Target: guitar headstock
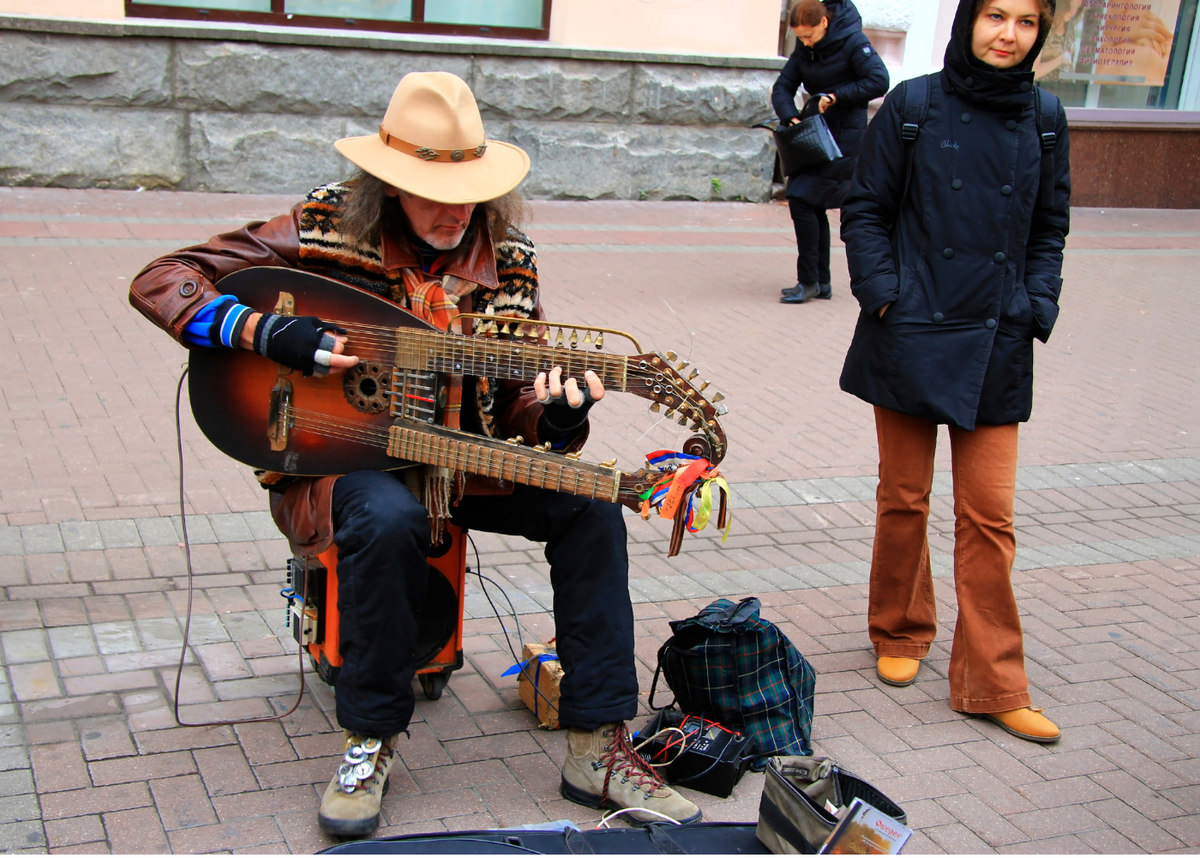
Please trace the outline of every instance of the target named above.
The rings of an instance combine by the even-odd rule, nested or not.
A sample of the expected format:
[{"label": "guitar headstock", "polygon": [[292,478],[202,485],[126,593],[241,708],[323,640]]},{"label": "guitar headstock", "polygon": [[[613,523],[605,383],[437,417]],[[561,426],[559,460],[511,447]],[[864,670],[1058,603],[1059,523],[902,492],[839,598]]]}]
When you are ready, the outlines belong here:
[{"label": "guitar headstock", "polygon": [[[690,452],[703,456],[716,464],[725,455],[725,436],[717,419],[727,413],[727,407],[721,403],[725,398],[724,394],[712,388],[708,380],[697,382],[699,370],[694,368],[685,376],[690,364],[671,351],[631,356],[628,360],[629,387],[641,397],[652,400],[651,413],[665,413],[665,418],[676,420],[680,425],[701,433],[703,437],[692,439],[701,445]],[[710,447],[706,452],[702,446]]]}]

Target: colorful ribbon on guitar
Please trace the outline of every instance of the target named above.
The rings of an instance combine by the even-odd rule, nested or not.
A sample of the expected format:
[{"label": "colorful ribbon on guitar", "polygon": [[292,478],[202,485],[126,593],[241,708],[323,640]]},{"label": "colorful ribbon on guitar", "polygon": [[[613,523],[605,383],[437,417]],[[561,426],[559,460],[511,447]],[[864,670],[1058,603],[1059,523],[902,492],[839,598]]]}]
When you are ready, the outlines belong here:
[{"label": "colorful ribbon on guitar", "polygon": [[646,456],[648,469],[659,471],[663,475],[642,496],[641,517],[648,520],[652,509],[657,510],[659,517],[674,520],[669,557],[679,554],[684,531],[694,533],[704,530],[710,519],[716,494],[718,511],[717,527],[723,528],[722,543],[727,539],[732,520],[729,511],[730,488],[717,468],[701,457],[662,449]]}]

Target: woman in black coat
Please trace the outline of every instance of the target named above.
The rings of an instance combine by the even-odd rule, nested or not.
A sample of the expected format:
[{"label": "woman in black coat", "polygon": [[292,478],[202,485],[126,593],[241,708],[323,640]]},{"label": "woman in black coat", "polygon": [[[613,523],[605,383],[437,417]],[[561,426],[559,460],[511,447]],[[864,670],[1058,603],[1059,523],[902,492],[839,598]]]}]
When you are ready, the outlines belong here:
[{"label": "woman in black coat", "polygon": [[783,289],[783,303],[803,303],[814,297],[831,298],[829,224],[826,209],[841,207],[855,169],[860,141],[867,124],[867,106],[870,100],[886,94],[889,83],[888,71],[862,31],[862,19],[851,0],[801,0],[790,10],[789,23],[797,38],[797,47],[772,88],[772,104],[782,124],[801,121],[794,99],[800,86],[819,100],[814,107],[823,113],[844,157],[812,170],[790,176],[786,192],[798,244],[797,285]]},{"label": "woman in black coat", "polygon": [[1064,241],[1069,227],[1068,135],[1065,114],[1055,98],[1035,89],[1031,68],[1050,27],[1055,0],[960,0],[942,72],[902,84],[890,94],[864,136],[858,168],[841,216],[853,291],[862,308],[841,378],[842,388],[874,405],[880,452],[880,481],[870,587],[869,628],[881,680],[894,686],[911,684],[937,630],[926,531],[938,424],[948,424],[952,448],[956,520],[954,566],[959,609],[949,668],[952,709],[989,718],[1016,736],[1043,743],[1057,740],[1059,729],[1030,705],[1017,607],[1010,579],[1016,544],[1013,523],[1018,427],[1031,413],[1033,339],[1047,340],[1058,314]]}]

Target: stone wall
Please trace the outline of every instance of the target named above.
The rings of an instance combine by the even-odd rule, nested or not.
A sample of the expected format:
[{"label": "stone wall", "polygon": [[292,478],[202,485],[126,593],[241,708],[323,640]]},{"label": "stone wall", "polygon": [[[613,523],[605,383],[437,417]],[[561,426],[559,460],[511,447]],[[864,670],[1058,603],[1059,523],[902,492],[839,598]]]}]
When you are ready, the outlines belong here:
[{"label": "stone wall", "polygon": [[533,168],[522,189],[529,197],[569,199],[767,199],[775,157],[768,133],[745,127],[770,115],[769,90],[783,60],[671,56],[571,50],[544,44],[338,33],[153,22],[68,22],[0,15],[0,184],[297,193],[349,173],[350,166],[330,145],[338,137],[375,133],[398,78],[409,71],[448,70],[466,79],[476,95],[490,137],[517,143],[530,153]]}]

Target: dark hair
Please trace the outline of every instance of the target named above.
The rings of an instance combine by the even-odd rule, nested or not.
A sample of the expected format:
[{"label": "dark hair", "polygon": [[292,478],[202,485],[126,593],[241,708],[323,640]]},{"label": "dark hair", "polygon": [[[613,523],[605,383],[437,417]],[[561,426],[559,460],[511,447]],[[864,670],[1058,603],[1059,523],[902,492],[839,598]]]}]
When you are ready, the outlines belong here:
[{"label": "dark hair", "polygon": [[[360,169],[345,183],[348,190],[338,226],[339,231],[354,241],[378,245],[382,231],[400,230],[410,232],[408,221],[398,200],[387,193],[389,185],[376,177]],[[515,189],[500,198],[476,205],[469,233],[485,218],[493,242],[502,240],[510,228],[519,229],[530,217],[529,205]],[[465,235],[461,246],[469,245],[470,235]]]},{"label": "dark hair", "polygon": [[789,15],[789,27],[795,27],[800,26],[811,27],[820,26],[822,19],[832,18],[822,0],[799,0],[791,9]]},{"label": "dark hair", "polygon": [[[1051,0],[1035,0],[1039,14],[1039,36],[1044,37],[1053,24],[1055,13],[1054,7]],[[995,0],[976,0],[974,11],[972,17],[972,26],[976,21],[986,5]]]}]

